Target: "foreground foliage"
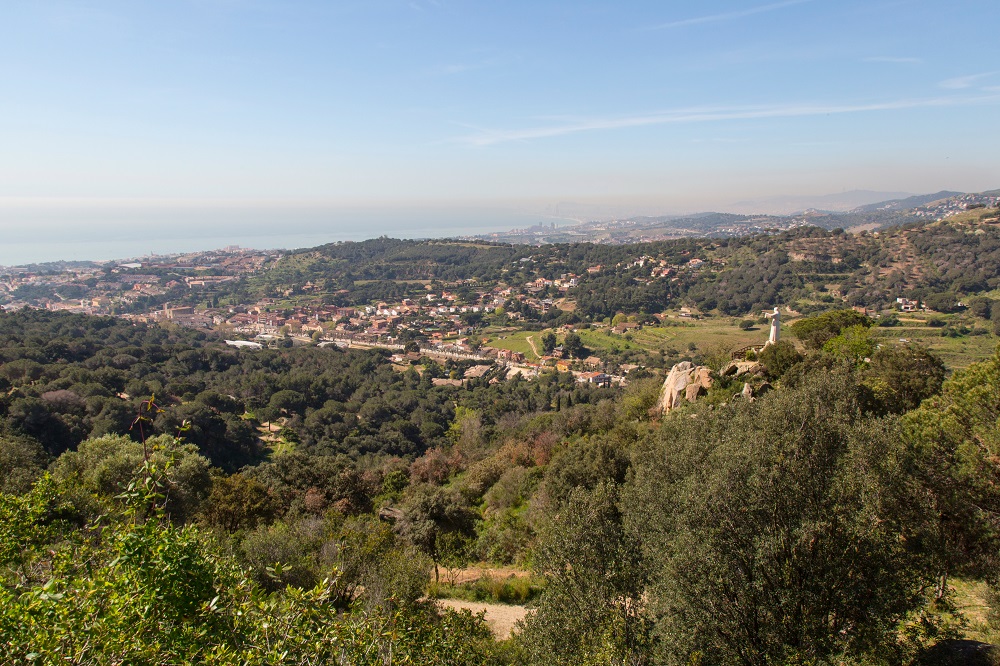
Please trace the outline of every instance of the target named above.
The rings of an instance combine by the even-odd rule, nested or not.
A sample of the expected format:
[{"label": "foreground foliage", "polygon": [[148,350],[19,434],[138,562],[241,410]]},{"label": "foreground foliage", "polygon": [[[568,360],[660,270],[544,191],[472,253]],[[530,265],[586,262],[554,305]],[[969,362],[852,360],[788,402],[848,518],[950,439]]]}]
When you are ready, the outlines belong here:
[{"label": "foreground foliage", "polygon": [[1000,357],[947,381],[942,398],[933,398],[903,420],[886,415],[867,383],[871,375],[838,365],[760,400],[672,415],[659,430],[634,441],[627,479],[571,491],[558,506],[540,536],[536,564],[550,579],[535,615],[527,619],[520,640],[527,663],[690,664],[907,663],[937,641],[961,636],[962,621],[950,599],[948,575],[994,576],[1000,544],[995,496],[995,426]]},{"label": "foreground foliage", "polygon": [[[265,351],[249,357],[202,340],[162,339],[169,351],[152,347],[160,333],[108,324],[97,331],[124,339],[101,344],[90,331],[85,345],[68,349],[46,343],[45,326],[62,326],[72,319],[28,312],[32,338],[3,349],[5,392],[0,403],[0,663],[443,664],[903,664],[937,641],[962,636],[963,620],[952,600],[955,576],[995,581],[1000,548],[1000,438],[1000,355],[944,381],[944,367],[934,355],[911,344],[887,345],[852,313],[818,317],[804,355],[789,340],[762,352],[758,399],[733,398],[745,379],[721,376],[706,398],[655,421],[649,410],[660,394],[660,378],[638,379],[623,392],[580,386],[571,376],[552,373],[530,382],[434,387],[413,369],[396,370],[381,353],[309,349]],[[535,609],[512,641],[494,642],[481,619],[466,613],[439,612],[419,599],[450,592],[504,601],[532,600]],[[499,580],[457,589],[455,573],[476,560],[534,569],[538,577],[504,587]],[[157,403],[117,394],[126,387],[164,389]],[[101,415],[138,403],[146,418],[106,421]],[[280,446],[274,442],[265,417],[280,420]],[[141,363],[115,357],[131,346]],[[29,362],[47,349],[59,359]]]},{"label": "foreground foliage", "polygon": [[0,572],[0,661],[6,664],[210,663],[215,664],[481,664],[489,661],[489,635],[480,617],[449,611],[441,615],[421,605],[392,603],[364,608],[357,604],[344,614],[332,601],[337,589],[337,574],[309,589],[290,588],[269,594],[206,535],[193,526],[176,527],[163,517],[162,470],[147,464],[144,476],[132,483],[122,497],[126,504],[125,513],[74,529],[72,509],[61,501],[52,481],[45,477],[25,496],[0,495]]}]

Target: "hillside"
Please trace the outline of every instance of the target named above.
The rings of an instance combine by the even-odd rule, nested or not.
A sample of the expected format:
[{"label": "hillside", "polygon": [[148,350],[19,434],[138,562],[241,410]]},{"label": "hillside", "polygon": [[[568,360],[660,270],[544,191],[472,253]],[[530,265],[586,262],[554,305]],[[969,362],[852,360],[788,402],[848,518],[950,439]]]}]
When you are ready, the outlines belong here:
[{"label": "hillside", "polygon": [[[723,239],[697,238],[616,245],[586,244],[557,244],[534,247],[430,241],[397,241],[387,239],[325,246],[288,255],[271,269],[246,281],[243,288],[258,296],[312,282],[339,302],[366,303],[373,299],[397,298],[425,293],[429,281],[464,281],[466,292],[497,281],[516,289],[535,279],[554,280],[561,274],[579,275],[579,285],[564,290],[564,295],[577,301],[577,314],[603,318],[619,311],[652,313],[683,304],[734,315],[783,304],[805,310],[836,301],[883,310],[898,297],[918,298],[938,291],[970,296],[1000,287],[1000,230],[995,209],[976,209],[934,223],[918,223],[855,235],[808,226],[776,234]],[[600,265],[599,273],[587,270]]]},{"label": "hillside", "polygon": [[[572,665],[600,652],[637,664],[684,663],[704,652],[728,664],[751,642],[759,664],[852,654],[858,663],[903,663],[952,645],[940,636],[996,641],[995,554],[1000,530],[995,437],[1000,295],[1000,210],[974,207],[940,220],[856,233],[805,226],[776,233],[621,244],[508,245],[483,242],[376,239],[271,255],[243,254],[171,262],[169,266],[112,267],[87,279],[98,285],[163,285],[171,304],[116,318],[26,308],[0,314],[0,624],[4,662],[19,663],[28,648],[59,656],[84,650],[153,664],[165,649],[193,663],[212,650],[212,663],[247,663],[263,643],[275,646],[275,662],[366,658],[374,650],[418,663]],[[78,276],[48,285],[22,275],[7,278],[19,296],[43,299],[89,285]],[[783,341],[762,349],[767,332],[762,310],[780,307]],[[664,412],[664,378],[696,375]],[[743,609],[765,607],[770,617],[755,625]],[[741,567],[774,581],[762,590]],[[465,580],[468,568],[496,573]],[[457,609],[489,610],[485,619]]]},{"label": "hillside", "polygon": [[[858,205],[858,201],[871,201],[873,193],[862,192],[800,200],[801,206],[789,204],[764,209],[767,213],[712,212],[684,215],[660,216],[638,216],[611,220],[589,221],[574,226],[559,228],[538,228],[480,235],[474,238],[510,243],[543,244],[547,243],[586,242],[621,244],[633,242],[704,236],[729,237],[788,230],[807,225],[830,229],[872,230],[905,224],[917,220],[938,219],[975,205],[996,206],[998,197],[995,191],[968,194],[950,191],[941,191],[936,193],[884,199]],[[754,210],[754,206],[747,202],[744,211]],[[845,203],[854,200],[854,204]]]},{"label": "hillside", "polygon": [[[731,664],[752,644],[761,664],[855,655],[858,663],[904,663],[952,645],[933,627],[949,627],[946,637],[990,640],[998,636],[990,587],[997,545],[996,495],[995,400],[1000,387],[1000,360],[990,359],[947,381],[941,360],[920,346],[888,340],[860,313],[843,309],[797,322],[787,339],[731,374],[727,357],[695,355],[709,381],[666,414],[657,411],[663,378],[635,375],[624,389],[597,386],[554,368],[528,380],[493,372],[453,384],[434,381],[462,375],[470,364],[421,356],[405,363],[383,351],[318,346],[233,349],[217,337],[181,327],[136,325],[110,318],[26,310],[0,314],[0,576],[0,655],[6,663],[63,661],[80,652],[136,663],[161,663],[164,654],[225,665],[251,663],[266,645],[272,662],[386,664],[390,654],[404,662],[455,665],[576,664],[597,653],[622,655],[625,664],[683,663],[706,651]],[[472,562],[477,570],[514,573],[461,580]],[[730,574],[749,569],[771,581],[763,592],[751,576]],[[756,624],[745,619],[764,606],[770,612]],[[588,345],[604,332],[583,328]],[[493,612],[484,618],[459,609],[470,608]],[[522,618],[513,630],[495,622]]]},{"label": "hillside", "polygon": [[[0,279],[0,307],[29,307],[126,316],[138,322],[170,321],[184,326],[225,331],[230,335],[351,335],[364,342],[407,343],[472,347],[517,343],[516,353],[534,353],[523,336],[515,339],[510,330],[529,333],[566,326],[610,326],[619,315],[644,326],[659,324],[688,310],[689,318],[721,318],[732,332],[739,317],[753,319],[777,306],[798,317],[849,305],[892,319],[903,306],[896,299],[915,301],[922,316],[939,319],[946,333],[964,341],[992,331],[992,302],[1000,292],[1000,232],[996,211],[964,195],[915,210],[942,211],[939,217],[917,217],[903,225],[851,233],[808,224],[782,231],[719,238],[693,233],[685,238],[640,242],[628,237],[613,243],[562,243],[537,246],[478,241],[374,239],[362,242],[336,243],[294,252],[216,252],[152,259],[141,264],[113,264],[42,271],[19,269]],[[640,345],[613,344],[601,357],[614,365],[663,365],[655,343]],[[949,364],[959,368],[982,356],[979,344],[963,359],[957,343],[949,348]],[[742,216],[700,216],[691,223],[752,221]],[[803,219],[833,225],[846,217],[812,212]],[[866,219],[896,212],[863,213]]]},{"label": "hillside", "polygon": [[[965,193],[950,191],[941,191],[933,194],[911,196],[905,198],[888,200],[857,207],[849,212],[873,212],[879,210],[908,210],[934,202],[962,196]],[[989,192],[984,192],[983,195],[989,195]]]}]

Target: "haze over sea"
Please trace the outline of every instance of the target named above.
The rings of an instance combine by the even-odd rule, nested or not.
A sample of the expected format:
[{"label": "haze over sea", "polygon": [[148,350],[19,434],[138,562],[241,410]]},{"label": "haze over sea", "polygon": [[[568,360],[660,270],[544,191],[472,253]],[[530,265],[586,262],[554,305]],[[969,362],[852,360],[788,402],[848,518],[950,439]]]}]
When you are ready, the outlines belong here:
[{"label": "haze over sea", "polygon": [[363,208],[350,209],[296,206],[228,207],[96,207],[84,209],[74,208],[71,212],[50,207],[41,208],[23,207],[0,210],[0,221],[16,222],[9,225],[0,246],[0,267],[57,261],[109,260],[217,249],[233,245],[257,249],[291,249],[311,247],[338,241],[357,241],[384,236],[400,238],[444,238],[529,227],[539,224],[565,226],[576,221],[546,216],[493,209]]}]

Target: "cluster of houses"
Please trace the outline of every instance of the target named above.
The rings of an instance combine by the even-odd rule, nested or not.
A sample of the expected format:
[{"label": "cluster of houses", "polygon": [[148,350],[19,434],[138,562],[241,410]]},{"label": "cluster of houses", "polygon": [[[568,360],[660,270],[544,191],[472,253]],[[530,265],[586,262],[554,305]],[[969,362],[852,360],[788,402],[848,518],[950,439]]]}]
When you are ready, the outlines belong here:
[{"label": "cluster of houses", "polygon": [[[542,314],[558,307],[554,298],[579,286],[586,278],[612,270],[639,268],[650,270],[650,278],[666,278],[685,270],[697,270],[705,261],[692,257],[677,267],[662,259],[644,256],[618,266],[595,265],[556,276],[536,278],[522,285],[460,283],[426,286],[427,292],[401,299],[354,306],[331,305],[318,298],[328,290],[312,282],[291,286],[283,299],[267,298],[236,306],[213,307],[212,288],[264,269],[283,258],[281,253],[228,248],[218,251],[166,257],[150,257],[134,261],[88,265],[82,268],[44,273],[21,269],[6,271],[0,286],[0,295],[13,294],[24,286],[48,285],[51,298],[29,304],[90,314],[117,314],[146,298],[164,304],[138,314],[120,314],[124,318],[143,323],[162,323],[222,331],[244,347],[243,341],[264,340],[271,336],[316,340],[339,345],[377,345],[402,350],[402,340],[421,339],[421,351],[461,359],[483,360],[487,365],[473,367],[506,367],[508,378],[518,373],[529,378],[546,367],[574,373],[578,381],[603,385],[619,380],[604,373],[604,365],[597,356],[582,360],[565,359],[559,348],[532,363],[523,353],[493,345],[497,342],[472,335],[480,318],[501,311],[513,324],[530,308]],[[627,334],[640,326],[634,321],[614,325],[613,333]],[[208,299],[193,307],[187,293],[206,292]],[[294,294],[317,295],[316,299],[288,299]],[[10,296],[0,303],[18,306]],[[67,299],[59,291],[63,290],[76,296]]]},{"label": "cluster of houses", "polygon": [[280,256],[280,252],[249,250],[232,246],[219,250],[179,255],[145,257],[140,260],[117,262],[84,262],[66,265],[64,269],[25,267],[4,268],[0,284],[0,303],[6,309],[19,309],[27,306],[97,315],[115,314],[146,299],[160,299],[178,287],[203,289],[235,280],[242,276],[258,272]]},{"label": "cluster of houses", "polygon": [[681,274],[701,271],[708,266],[725,266],[725,261],[718,259],[707,260],[697,257],[692,257],[683,261],[673,263],[665,259],[645,255],[625,265],[625,269],[649,269],[649,278],[654,279],[670,279],[674,281],[679,280]]},{"label": "cluster of houses", "polygon": [[1000,196],[972,193],[953,197],[921,206],[912,211],[916,217],[928,218],[938,220],[944,219],[971,209],[984,207],[993,208],[1000,206]]},{"label": "cluster of houses", "polygon": [[571,273],[566,273],[555,279],[551,280],[546,278],[540,277],[535,280],[527,282],[525,285],[526,290],[530,293],[536,294],[549,288],[554,287],[564,293],[579,284],[579,276]]}]

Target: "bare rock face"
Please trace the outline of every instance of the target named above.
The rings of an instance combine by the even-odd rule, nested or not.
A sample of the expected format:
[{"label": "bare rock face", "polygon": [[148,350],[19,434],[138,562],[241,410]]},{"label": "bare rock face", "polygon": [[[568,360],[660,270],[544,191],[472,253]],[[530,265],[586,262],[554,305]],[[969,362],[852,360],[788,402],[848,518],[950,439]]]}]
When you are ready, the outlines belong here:
[{"label": "bare rock face", "polygon": [[738,377],[747,374],[758,374],[763,370],[763,366],[759,362],[753,361],[733,361],[721,370],[720,374],[724,376]]},{"label": "bare rock face", "polygon": [[696,366],[687,360],[674,365],[664,382],[659,399],[653,410],[655,414],[664,414],[681,405],[683,400],[693,402],[712,385],[711,369],[704,366]]},{"label": "bare rock face", "polygon": [[712,371],[711,369],[705,366],[698,366],[695,371],[695,380],[702,388],[706,389],[711,388],[713,382]]}]

